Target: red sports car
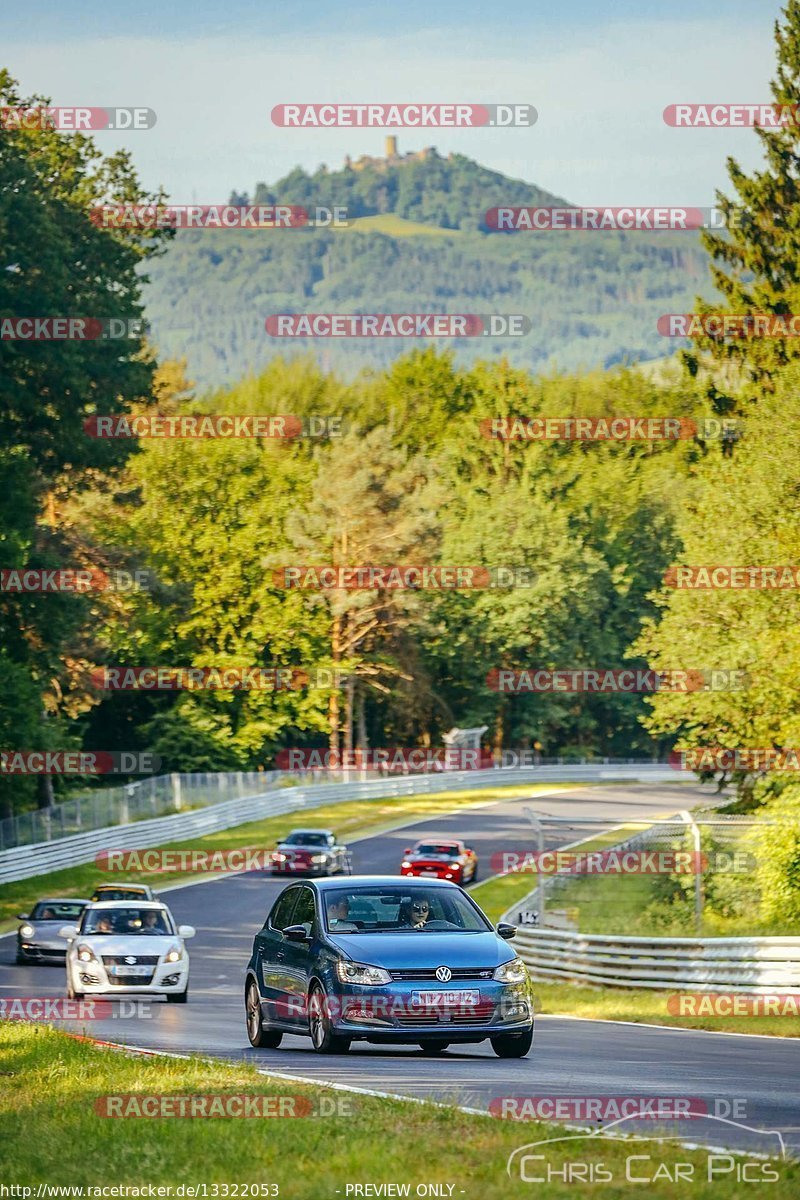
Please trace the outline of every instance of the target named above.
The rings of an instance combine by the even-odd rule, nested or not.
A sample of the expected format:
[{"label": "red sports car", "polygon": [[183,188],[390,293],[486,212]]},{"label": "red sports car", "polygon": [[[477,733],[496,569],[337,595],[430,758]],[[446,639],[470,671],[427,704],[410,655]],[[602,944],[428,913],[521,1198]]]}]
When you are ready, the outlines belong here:
[{"label": "red sports car", "polygon": [[405,850],[400,869],[401,875],[423,877],[428,876],[452,881],[460,885],[476,881],[478,872],[478,859],[474,850],[468,847],[462,841],[424,840],[419,842],[413,847]]}]

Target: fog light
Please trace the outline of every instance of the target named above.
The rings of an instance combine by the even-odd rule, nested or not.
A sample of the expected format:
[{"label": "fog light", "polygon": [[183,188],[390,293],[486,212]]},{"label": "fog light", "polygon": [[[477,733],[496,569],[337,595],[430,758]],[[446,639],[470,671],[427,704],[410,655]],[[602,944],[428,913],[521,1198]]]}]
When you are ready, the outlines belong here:
[{"label": "fog light", "polygon": [[180,977],[178,974],[167,976],[162,982],[164,986],[174,986],[179,983]]},{"label": "fog light", "polygon": [[81,973],[80,978],[82,983],[90,985],[97,984],[99,981],[97,977],[93,975],[86,973]]}]

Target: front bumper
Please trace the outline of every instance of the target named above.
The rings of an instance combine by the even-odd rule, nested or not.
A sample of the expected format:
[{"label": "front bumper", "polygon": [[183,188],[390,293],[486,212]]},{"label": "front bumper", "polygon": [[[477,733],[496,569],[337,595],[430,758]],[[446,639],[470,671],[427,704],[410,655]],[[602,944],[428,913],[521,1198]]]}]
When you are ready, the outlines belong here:
[{"label": "front bumper", "polygon": [[47,962],[64,963],[68,947],[66,941],[55,939],[23,939],[17,934],[17,955],[31,962],[43,963]]},{"label": "front bumper", "polygon": [[161,995],[186,991],[189,980],[189,960],[185,958],[176,962],[155,964],[150,977],[127,975],[112,975],[101,962],[79,962],[71,957],[67,963],[67,972],[74,989],[87,995],[109,995],[130,994]]},{"label": "front bumper", "polygon": [[269,867],[271,874],[309,877],[314,876],[325,876],[333,873],[337,868],[337,864],[330,860],[326,863],[300,863],[288,862],[280,863],[272,862]]},{"label": "front bumper", "polygon": [[409,868],[401,868],[400,874],[405,877],[440,879],[461,884],[463,877],[463,868],[459,865],[454,867],[443,864],[434,866],[413,866]]},{"label": "front bumper", "polygon": [[[389,984],[379,988],[361,988],[351,985],[341,985],[329,999],[329,1013],[333,1030],[341,1036],[378,1042],[416,1043],[427,1038],[441,1039],[450,1042],[474,1042],[503,1033],[524,1032],[534,1024],[534,1008],[532,990],[528,984],[513,985],[481,980],[474,983],[463,981],[448,990],[426,981],[410,985],[406,982]],[[478,992],[476,1004],[415,1004],[414,993],[424,992],[444,994],[448,992]]]}]

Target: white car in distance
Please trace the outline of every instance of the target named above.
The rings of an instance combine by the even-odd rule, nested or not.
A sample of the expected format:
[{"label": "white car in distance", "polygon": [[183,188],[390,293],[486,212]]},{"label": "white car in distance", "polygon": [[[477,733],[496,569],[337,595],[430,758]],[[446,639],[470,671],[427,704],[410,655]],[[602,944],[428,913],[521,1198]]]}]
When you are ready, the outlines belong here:
[{"label": "white car in distance", "polygon": [[187,925],[176,926],[171,913],[164,903],[141,901],[116,901],[90,904],[84,911],[78,925],[62,927],[60,933],[69,943],[66,958],[67,995],[74,1000],[87,996],[106,996],[124,994],[163,995],[168,1002],[185,1003],[188,995],[189,957],[183,941],[195,935],[194,927]]}]

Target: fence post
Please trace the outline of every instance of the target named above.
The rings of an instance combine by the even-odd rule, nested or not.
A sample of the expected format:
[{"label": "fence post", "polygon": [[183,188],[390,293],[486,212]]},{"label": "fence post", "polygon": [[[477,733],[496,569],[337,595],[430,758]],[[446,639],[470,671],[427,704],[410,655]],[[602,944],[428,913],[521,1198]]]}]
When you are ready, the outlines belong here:
[{"label": "fence post", "polygon": [[540,819],[530,807],[524,806],[523,811],[533,826],[537,836],[537,847],[538,853],[536,899],[537,907],[537,923],[540,928],[544,926],[545,905],[546,901],[545,890],[545,881],[541,869],[541,857],[545,848],[544,828]]},{"label": "fence post", "polygon": [[685,810],[680,813],[681,818],[691,830],[693,839],[694,851],[695,883],[695,916],[696,932],[699,937],[702,931],[704,899],[702,864],[701,830],[689,811]]},{"label": "fence post", "polygon": [[172,773],[171,778],[173,805],[175,811],[180,811],[182,806],[181,791],[181,779],[179,773]]}]

